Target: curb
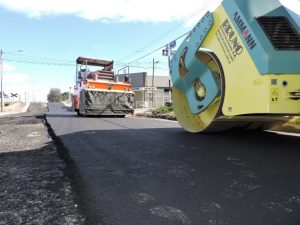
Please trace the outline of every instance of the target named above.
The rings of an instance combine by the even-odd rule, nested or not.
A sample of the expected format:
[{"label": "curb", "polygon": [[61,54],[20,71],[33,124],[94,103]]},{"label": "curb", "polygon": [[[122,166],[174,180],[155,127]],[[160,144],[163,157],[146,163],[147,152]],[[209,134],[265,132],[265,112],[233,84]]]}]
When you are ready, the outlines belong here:
[{"label": "curb", "polygon": [[164,114],[160,114],[144,113],[139,113],[135,114],[135,116],[140,117],[155,118],[170,120],[176,121],[176,119],[175,115]]},{"label": "curb", "polygon": [[16,111],[10,111],[4,112],[0,112],[0,117],[3,116],[15,114],[22,113],[26,112],[28,110],[30,103],[26,103],[20,110]]}]

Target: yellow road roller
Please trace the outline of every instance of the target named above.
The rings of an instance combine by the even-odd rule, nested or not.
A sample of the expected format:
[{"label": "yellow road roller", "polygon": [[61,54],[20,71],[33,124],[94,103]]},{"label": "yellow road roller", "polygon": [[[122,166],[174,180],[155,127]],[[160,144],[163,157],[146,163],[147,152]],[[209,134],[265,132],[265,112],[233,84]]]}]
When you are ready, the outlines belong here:
[{"label": "yellow road roller", "polygon": [[184,129],[190,132],[214,132],[221,131],[236,127],[247,129],[271,129],[285,122],[292,116],[300,115],[300,30],[298,16],[283,5],[277,0],[225,0],[212,12],[207,12],[189,33],[178,48],[170,63],[171,77],[173,84],[172,95],[174,110],[177,120]]}]

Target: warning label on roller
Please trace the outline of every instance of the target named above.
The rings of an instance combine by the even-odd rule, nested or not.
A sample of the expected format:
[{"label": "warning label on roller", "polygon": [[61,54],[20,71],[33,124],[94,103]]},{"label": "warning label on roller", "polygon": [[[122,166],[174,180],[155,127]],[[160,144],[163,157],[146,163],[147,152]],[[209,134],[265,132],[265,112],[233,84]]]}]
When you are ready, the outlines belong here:
[{"label": "warning label on roller", "polygon": [[279,88],[271,88],[271,102],[273,103],[277,103],[279,99]]}]

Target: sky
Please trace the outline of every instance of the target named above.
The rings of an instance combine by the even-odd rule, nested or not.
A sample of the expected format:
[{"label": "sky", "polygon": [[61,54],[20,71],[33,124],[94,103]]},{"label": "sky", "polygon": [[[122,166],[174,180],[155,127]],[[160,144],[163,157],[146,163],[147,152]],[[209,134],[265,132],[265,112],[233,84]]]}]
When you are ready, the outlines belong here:
[{"label": "sky", "polygon": [[[187,0],[183,1],[165,0],[111,0],[107,1],[99,0],[87,0],[83,1],[65,0],[0,0],[0,23],[1,27],[0,38],[0,48],[3,52],[3,89],[6,94],[17,93],[24,99],[32,101],[45,101],[50,88],[59,88],[62,92],[67,91],[74,86],[75,64],[77,57],[82,56],[115,61],[115,72],[123,67],[128,63],[148,54],[148,56],[130,64],[130,72],[147,72],[152,75],[152,60],[159,61],[156,65],[155,75],[168,75],[168,59],[162,55],[161,50],[154,51],[189,31],[205,12],[214,8],[219,4],[221,0]],[[281,0],[293,8],[300,8],[300,0]],[[180,38],[176,44],[180,45]]]}]

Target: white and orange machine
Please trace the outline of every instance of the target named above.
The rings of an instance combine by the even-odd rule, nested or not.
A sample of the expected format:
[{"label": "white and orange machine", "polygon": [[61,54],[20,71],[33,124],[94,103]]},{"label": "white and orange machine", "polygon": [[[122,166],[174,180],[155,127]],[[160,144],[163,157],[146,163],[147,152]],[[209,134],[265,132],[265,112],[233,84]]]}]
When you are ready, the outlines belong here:
[{"label": "white and orange machine", "polygon": [[[130,113],[133,114],[134,110],[134,93],[130,84],[126,78],[123,82],[118,80],[113,71],[113,61],[109,61],[82,57],[78,57],[76,61],[76,81],[75,90],[72,103],[73,109],[79,115],[100,115],[123,116]],[[97,67],[97,70],[91,71],[89,67]]]}]

